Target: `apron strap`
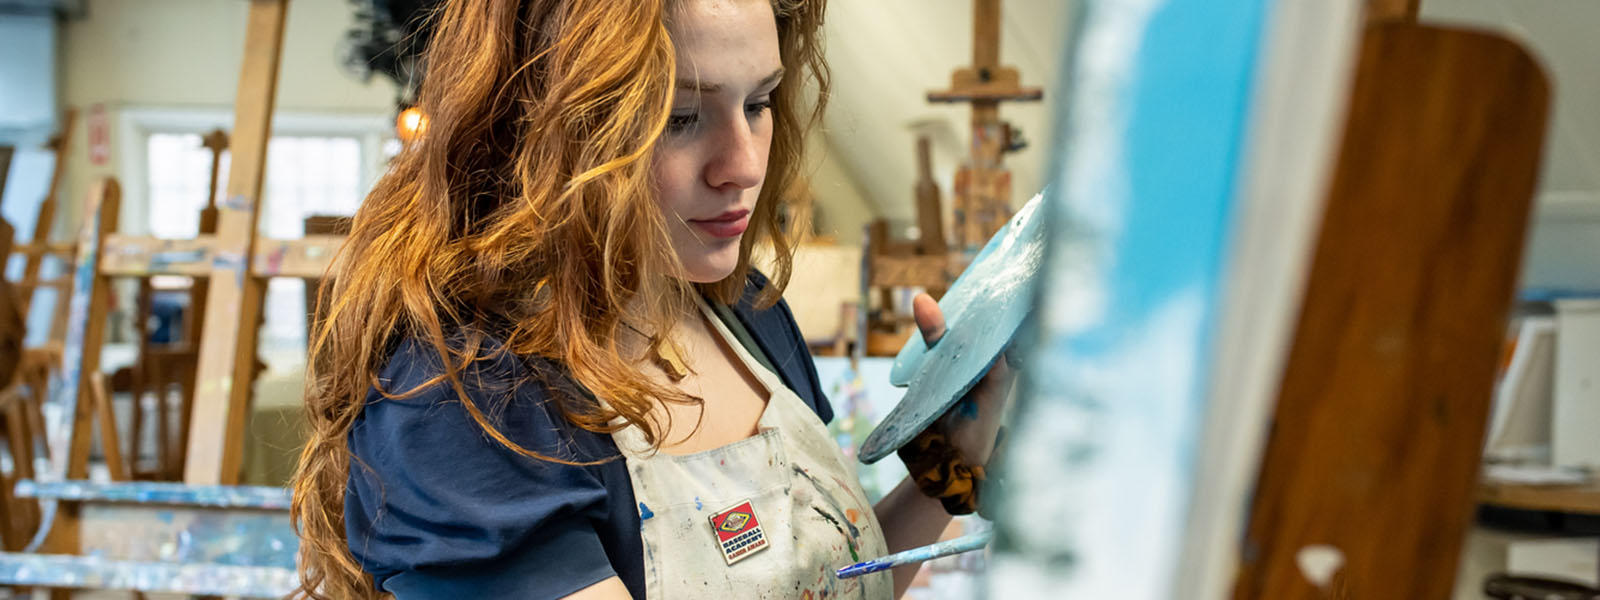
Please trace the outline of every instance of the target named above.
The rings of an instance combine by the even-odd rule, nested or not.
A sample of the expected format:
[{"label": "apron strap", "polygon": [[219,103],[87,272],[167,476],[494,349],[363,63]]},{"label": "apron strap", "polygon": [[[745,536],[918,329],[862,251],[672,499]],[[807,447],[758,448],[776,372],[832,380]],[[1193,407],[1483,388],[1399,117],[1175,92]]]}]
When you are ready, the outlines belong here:
[{"label": "apron strap", "polygon": [[733,310],[729,306],[707,299],[706,303],[739,343],[755,360],[769,371],[775,374],[780,373]]}]

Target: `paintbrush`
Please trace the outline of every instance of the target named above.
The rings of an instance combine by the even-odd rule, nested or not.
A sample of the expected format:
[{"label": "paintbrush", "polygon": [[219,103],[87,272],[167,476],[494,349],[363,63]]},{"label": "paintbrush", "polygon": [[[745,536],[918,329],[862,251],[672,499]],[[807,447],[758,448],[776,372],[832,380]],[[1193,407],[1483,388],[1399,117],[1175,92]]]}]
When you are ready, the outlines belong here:
[{"label": "paintbrush", "polygon": [[879,558],[854,564],[837,570],[835,575],[841,579],[856,577],[865,574],[882,571],[903,565],[923,562],[938,558],[985,548],[993,538],[993,529],[983,532],[896,553]]}]

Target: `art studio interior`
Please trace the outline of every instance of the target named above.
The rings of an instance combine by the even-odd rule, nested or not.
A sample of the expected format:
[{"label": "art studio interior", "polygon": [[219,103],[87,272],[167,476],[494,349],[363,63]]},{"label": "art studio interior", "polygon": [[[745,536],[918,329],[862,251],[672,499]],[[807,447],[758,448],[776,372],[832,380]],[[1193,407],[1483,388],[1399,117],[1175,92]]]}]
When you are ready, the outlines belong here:
[{"label": "art studio interior", "polygon": [[1388,599],[1600,600],[1600,1],[1574,0],[0,0],[0,596],[12,598],[427,598]]}]

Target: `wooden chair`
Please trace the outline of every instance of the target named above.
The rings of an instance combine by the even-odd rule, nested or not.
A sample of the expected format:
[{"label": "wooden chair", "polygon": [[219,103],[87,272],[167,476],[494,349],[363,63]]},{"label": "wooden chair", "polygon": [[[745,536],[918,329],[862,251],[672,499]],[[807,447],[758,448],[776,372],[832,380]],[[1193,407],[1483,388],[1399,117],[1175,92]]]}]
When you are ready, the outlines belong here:
[{"label": "wooden chair", "polygon": [[896,240],[890,235],[887,221],[879,218],[869,225],[865,252],[862,301],[870,304],[876,294],[877,308],[866,308],[866,323],[862,334],[867,355],[894,356],[909,337],[915,326],[907,310],[897,312],[896,288],[923,288],[938,299],[964,265],[964,261],[953,255],[945,238],[939,189],[933,181],[929,140],[924,136],[917,142],[918,179],[914,188],[918,218],[919,238],[915,240]]}]

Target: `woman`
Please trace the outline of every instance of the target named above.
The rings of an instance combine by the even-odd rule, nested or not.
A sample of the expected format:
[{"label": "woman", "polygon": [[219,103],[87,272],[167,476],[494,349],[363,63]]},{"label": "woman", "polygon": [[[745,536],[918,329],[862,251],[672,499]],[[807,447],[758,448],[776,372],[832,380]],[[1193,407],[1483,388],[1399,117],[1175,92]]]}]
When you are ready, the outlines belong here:
[{"label": "woman", "polygon": [[[872,507],[823,425],[832,415],[791,315],[778,299],[790,268],[792,241],[779,225],[786,191],[797,177],[806,127],[815,122],[828,86],[819,40],[822,0],[448,0],[436,18],[420,105],[430,121],[419,141],[400,155],[355,216],[315,340],[307,400],[312,430],[296,479],[294,517],[303,537],[301,567],[305,594],[321,598],[470,598],[891,597],[906,589],[915,568],[839,581],[831,570],[884,553],[932,542],[948,522],[947,503],[906,482]],[[949,437],[970,464],[986,461],[1008,378],[998,374],[978,388],[978,418],[951,422]],[[943,332],[936,303],[920,297],[916,311],[929,340]],[[770,281],[748,266],[753,249],[770,248],[776,265]]]}]

